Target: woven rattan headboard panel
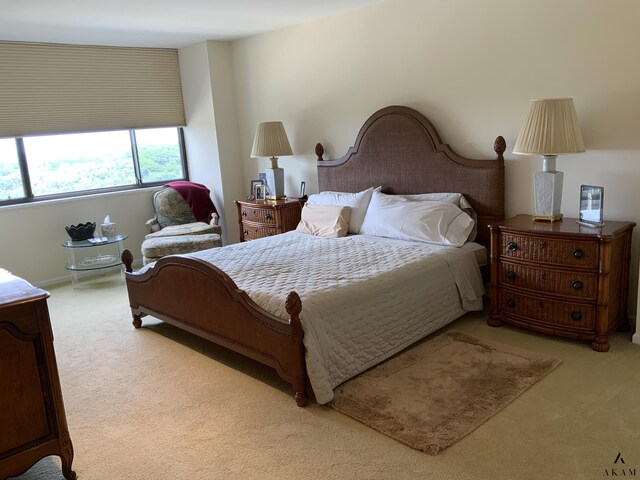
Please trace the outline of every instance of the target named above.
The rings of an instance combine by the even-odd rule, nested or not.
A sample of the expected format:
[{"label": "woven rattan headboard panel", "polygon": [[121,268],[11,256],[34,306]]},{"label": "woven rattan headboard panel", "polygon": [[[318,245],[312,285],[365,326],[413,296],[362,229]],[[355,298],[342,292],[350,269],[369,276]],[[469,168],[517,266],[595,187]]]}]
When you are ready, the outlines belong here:
[{"label": "woven rattan headboard panel", "polygon": [[443,192],[459,192],[464,194],[478,214],[478,242],[488,246],[489,241],[488,222],[504,219],[504,166],[503,153],[506,145],[502,137],[496,138],[494,146],[498,158],[492,160],[478,160],[461,157],[442,141],[436,130],[429,120],[419,112],[405,106],[390,106],[377,111],[363,125],[354,144],[343,157],[335,160],[322,160],[323,149],[320,144],[316,147],[319,187],[320,191],[334,191],[357,192],[372,186],[382,185],[384,193],[399,194]]}]

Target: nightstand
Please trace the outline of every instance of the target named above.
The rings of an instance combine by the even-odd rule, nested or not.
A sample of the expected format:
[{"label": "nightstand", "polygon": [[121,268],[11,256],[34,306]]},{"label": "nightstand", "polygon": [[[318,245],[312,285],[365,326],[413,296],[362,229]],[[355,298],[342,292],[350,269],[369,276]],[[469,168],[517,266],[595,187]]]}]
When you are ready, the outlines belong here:
[{"label": "nightstand", "polygon": [[238,200],[235,202],[237,207],[238,213],[240,236],[240,241],[248,241],[287,232],[296,228],[300,220],[303,201],[296,199],[283,199],[281,200]]},{"label": "nightstand", "polygon": [[534,222],[530,215],[519,215],[511,219],[489,225],[491,236],[491,307],[488,325],[500,326],[503,322],[550,334],[590,341],[593,349],[600,352],[609,351],[608,336],[616,329],[628,329],[627,308],[631,236],[635,223],[610,221],[601,227],[590,227],[577,224],[575,219],[566,218],[559,222]]}]

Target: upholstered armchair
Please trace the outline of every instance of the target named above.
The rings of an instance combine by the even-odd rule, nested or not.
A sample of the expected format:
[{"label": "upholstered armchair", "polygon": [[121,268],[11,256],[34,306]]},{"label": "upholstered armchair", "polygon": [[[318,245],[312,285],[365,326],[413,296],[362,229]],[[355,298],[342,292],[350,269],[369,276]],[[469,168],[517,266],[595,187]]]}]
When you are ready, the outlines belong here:
[{"label": "upholstered armchair", "polygon": [[[152,200],[155,216],[146,222],[146,227],[148,232],[142,245],[142,250],[144,265],[167,255],[188,253],[221,246],[221,228],[218,224],[218,216],[213,205],[208,197],[209,191],[202,185],[189,182],[173,182],[178,187],[165,186],[153,193]],[[197,220],[196,213],[201,220],[211,218],[208,222]]]}]

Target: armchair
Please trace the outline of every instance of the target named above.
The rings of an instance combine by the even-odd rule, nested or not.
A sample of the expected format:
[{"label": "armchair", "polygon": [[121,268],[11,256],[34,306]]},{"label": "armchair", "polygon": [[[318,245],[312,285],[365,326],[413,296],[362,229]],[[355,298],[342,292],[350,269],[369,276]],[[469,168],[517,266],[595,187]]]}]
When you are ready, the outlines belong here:
[{"label": "armchair", "polygon": [[153,193],[152,200],[155,216],[146,222],[147,234],[141,248],[145,265],[167,255],[188,253],[221,246],[221,228],[218,224],[218,216],[209,197],[209,190],[202,185],[189,182],[174,182]]}]

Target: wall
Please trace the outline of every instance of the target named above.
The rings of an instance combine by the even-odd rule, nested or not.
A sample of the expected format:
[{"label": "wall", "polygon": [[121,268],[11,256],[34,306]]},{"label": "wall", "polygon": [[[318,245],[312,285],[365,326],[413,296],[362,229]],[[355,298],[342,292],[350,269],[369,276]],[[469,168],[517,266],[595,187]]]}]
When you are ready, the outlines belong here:
[{"label": "wall", "polygon": [[204,184],[211,190],[213,200],[219,212],[223,229],[223,240],[224,244],[240,241],[237,226],[237,217],[234,200],[242,197],[243,172],[239,152],[238,128],[236,110],[230,42],[206,41],[179,49],[179,57],[187,128],[185,128],[185,141],[189,161],[190,179],[195,182]]},{"label": "wall", "polygon": [[[566,216],[577,216],[580,184],[602,185],[605,189],[605,219],[640,221],[640,167],[637,162],[640,155],[640,87],[640,58],[635,50],[640,41],[637,20],[640,16],[640,3],[633,0],[579,0],[514,2],[510,0],[390,0],[302,25],[233,42],[234,67],[246,183],[265,167],[268,161],[248,158],[256,122],[274,119],[284,121],[296,156],[280,159],[287,178],[287,195],[296,195],[300,180],[306,180],[309,193],[317,189],[313,150],[316,142],[323,141],[330,159],[342,155],[352,145],[360,127],[370,114],[383,106],[398,104],[414,107],[432,120],[444,140],[461,154],[478,158],[493,157],[492,144],[498,134],[507,140],[506,171],[506,214],[533,213],[533,173],[541,168],[540,158],[516,156],[510,153],[532,98],[573,97],[588,152],[581,154],[560,156],[557,168],[565,172],[562,210]],[[635,313],[639,243],[637,230],[633,241],[631,311]]]},{"label": "wall", "polygon": [[64,230],[65,226],[87,221],[94,221],[99,225],[108,213],[115,223],[118,233],[127,234],[129,238],[124,241],[124,247],[130,249],[137,260],[141,259],[140,247],[146,233],[145,221],[153,216],[151,201],[152,188],[103,194],[23,205],[8,206],[0,208],[0,268],[4,268],[34,284],[45,286],[58,282],[69,281],[70,277],[65,267],[67,259],[66,249],[61,246],[62,241],[70,239]]}]

